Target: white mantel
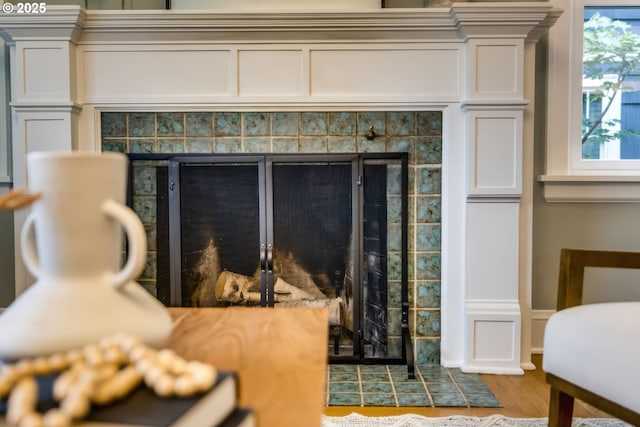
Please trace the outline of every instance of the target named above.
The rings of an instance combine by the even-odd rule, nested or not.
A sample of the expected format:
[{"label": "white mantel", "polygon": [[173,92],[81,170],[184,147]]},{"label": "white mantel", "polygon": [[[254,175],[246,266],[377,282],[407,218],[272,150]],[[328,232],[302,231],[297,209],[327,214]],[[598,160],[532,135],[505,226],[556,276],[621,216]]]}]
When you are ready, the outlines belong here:
[{"label": "white mantel", "polygon": [[[547,2],[490,3],[456,3],[450,8],[308,11],[88,11],[75,7],[49,7],[44,15],[0,14],[0,34],[10,41],[12,69],[13,168],[15,186],[26,185],[25,153],[38,150],[100,150],[100,113],[106,111],[288,111],[443,110],[442,301],[442,363],[470,372],[515,373],[530,368],[531,240],[534,44],[562,13]],[[18,255],[16,263],[16,292],[24,290],[29,281]],[[16,213],[16,236],[23,225],[25,211]]]}]

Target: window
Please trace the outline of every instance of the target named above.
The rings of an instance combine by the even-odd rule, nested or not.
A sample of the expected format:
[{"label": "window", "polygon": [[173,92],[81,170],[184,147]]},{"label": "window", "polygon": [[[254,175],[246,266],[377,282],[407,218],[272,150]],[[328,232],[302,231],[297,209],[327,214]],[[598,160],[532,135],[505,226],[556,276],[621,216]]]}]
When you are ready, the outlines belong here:
[{"label": "window", "polygon": [[640,14],[640,7],[629,6],[600,8],[585,6],[584,11],[582,70],[582,124],[581,139],[583,160],[617,160],[640,159]]},{"label": "window", "polygon": [[[640,0],[557,0],[552,3],[564,11],[550,31],[548,50],[546,167],[545,174],[539,178],[544,184],[545,198],[549,201],[640,201]],[[628,56],[623,56],[621,51],[615,50],[616,44],[625,49]]]}]

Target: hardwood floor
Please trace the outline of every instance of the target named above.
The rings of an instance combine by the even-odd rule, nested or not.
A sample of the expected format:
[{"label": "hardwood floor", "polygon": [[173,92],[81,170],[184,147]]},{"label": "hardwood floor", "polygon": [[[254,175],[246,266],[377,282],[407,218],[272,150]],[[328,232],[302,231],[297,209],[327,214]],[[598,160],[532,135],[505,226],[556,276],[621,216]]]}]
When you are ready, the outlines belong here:
[{"label": "hardwood floor", "polygon": [[[549,387],[546,383],[542,369],[542,359],[540,355],[533,355],[532,360],[537,368],[531,371],[525,371],[524,376],[492,375],[482,375],[483,379],[503,406],[502,408],[438,408],[404,407],[400,408],[390,407],[370,407],[338,406],[326,407],[324,414],[331,416],[342,416],[355,412],[369,416],[382,416],[412,413],[433,417],[440,417],[454,415],[481,416],[488,416],[494,414],[500,414],[511,417],[522,418],[527,417],[538,418],[547,417],[548,413]],[[573,416],[585,418],[609,417],[611,416],[594,408],[582,402],[576,400]]]}]

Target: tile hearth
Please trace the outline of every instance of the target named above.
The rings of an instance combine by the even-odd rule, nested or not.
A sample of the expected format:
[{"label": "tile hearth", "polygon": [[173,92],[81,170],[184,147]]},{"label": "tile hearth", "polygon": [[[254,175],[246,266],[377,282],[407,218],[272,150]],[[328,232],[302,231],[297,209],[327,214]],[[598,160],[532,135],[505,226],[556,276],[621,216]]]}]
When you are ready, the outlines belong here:
[{"label": "tile hearth", "polygon": [[326,399],[326,406],[392,406],[397,407],[406,406],[439,407],[501,407],[499,402],[478,374],[466,374],[457,369],[445,368],[438,365],[416,365],[416,379],[408,379],[405,365],[328,365]]}]

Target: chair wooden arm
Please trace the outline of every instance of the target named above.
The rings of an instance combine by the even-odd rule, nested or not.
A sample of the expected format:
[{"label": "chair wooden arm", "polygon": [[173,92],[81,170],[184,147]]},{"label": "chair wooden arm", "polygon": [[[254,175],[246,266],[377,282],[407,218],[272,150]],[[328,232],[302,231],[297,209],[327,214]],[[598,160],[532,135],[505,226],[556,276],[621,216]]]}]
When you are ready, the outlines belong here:
[{"label": "chair wooden arm", "polygon": [[557,311],[582,304],[582,298],[585,267],[595,267],[628,268],[640,269],[640,252],[629,252],[590,250],[566,249],[561,249],[558,289]]}]

